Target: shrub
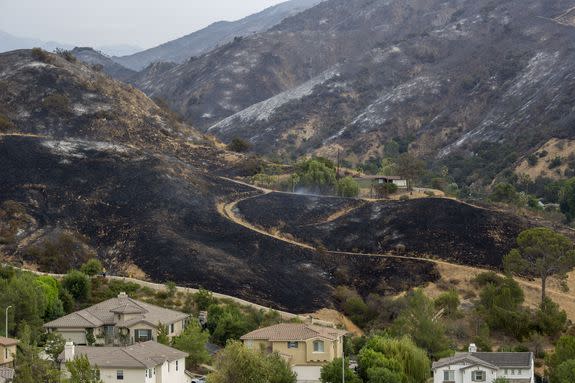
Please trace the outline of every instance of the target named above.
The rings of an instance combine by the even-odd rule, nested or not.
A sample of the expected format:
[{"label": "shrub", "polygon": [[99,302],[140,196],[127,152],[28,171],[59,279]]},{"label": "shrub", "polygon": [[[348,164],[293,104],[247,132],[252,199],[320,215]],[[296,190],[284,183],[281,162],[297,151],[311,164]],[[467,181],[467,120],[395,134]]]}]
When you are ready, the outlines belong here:
[{"label": "shrub", "polygon": [[557,156],[551,160],[548,167],[549,169],[553,169],[558,167],[561,166],[562,162],[562,158],[558,156]]},{"label": "shrub", "polygon": [[70,50],[68,50],[57,48],[55,52],[62,57],[68,61],[72,63],[73,63],[77,62],[77,58],[74,56]]},{"label": "shrub", "polygon": [[40,48],[36,47],[37,48],[32,48],[31,53],[33,58],[40,61],[44,62],[48,62],[50,61],[50,57],[49,53]]},{"label": "shrub", "polygon": [[378,184],[374,187],[377,197],[386,197],[397,192],[398,188],[394,183],[386,183],[382,184]]},{"label": "shrub", "polygon": [[14,128],[14,125],[12,121],[6,116],[2,114],[0,114],[0,131],[7,131]]},{"label": "shrub", "polygon": [[460,302],[459,297],[456,291],[452,289],[449,291],[442,294],[437,298],[435,299],[434,303],[436,308],[440,309],[444,309],[445,314],[450,317],[454,317],[457,315]]},{"label": "shrub", "polygon": [[337,183],[336,188],[338,196],[345,197],[357,197],[359,193],[359,186],[357,182],[353,178],[349,177],[344,177],[346,178],[340,179]]},{"label": "shrub", "polygon": [[49,112],[60,113],[66,113],[70,112],[70,104],[69,100],[65,95],[59,94],[53,94],[44,98],[43,103],[43,108]]},{"label": "shrub", "polygon": [[103,272],[103,268],[102,264],[98,259],[94,258],[92,258],[85,263],[81,266],[80,271],[89,276],[94,276]]},{"label": "shrub", "polygon": [[62,285],[76,300],[84,302],[87,301],[90,296],[91,290],[91,283],[89,278],[83,273],[77,270],[73,270],[66,274],[62,280]]},{"label": "shrub", "polygon": [[538,162],[538,156],[535,154],[530,154],[527,158],[528,165],[532,167],[536,166]]},{"label": "shrub", "polygon": [[248,152],[251,148],[251,144],[247,141],[241,138],[233,138],[231,142],[227,145],[228,150],[240,153]]},{"label": "shrub", "polygon": [[408,201],[410,199],[409,196],[405,195],[403,195],[398,199],[401,201]]}]

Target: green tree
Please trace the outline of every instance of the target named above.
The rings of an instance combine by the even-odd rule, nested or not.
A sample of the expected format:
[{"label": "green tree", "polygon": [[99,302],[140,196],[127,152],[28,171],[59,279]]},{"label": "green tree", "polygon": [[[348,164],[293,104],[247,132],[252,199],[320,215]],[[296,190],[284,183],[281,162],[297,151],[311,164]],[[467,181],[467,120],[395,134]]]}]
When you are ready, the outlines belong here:
[{"label": "green tree", "polygon": [[434,302],[436,309],[443,309],[446,315],[450,317],[456,317],[458,312],[458,308],[460,303],[459,297],[456,290],[453,289],[449,291],[444,293],[437,297]]},{"label": "green tree", "polygon": [[102,274],[103,270],[103,268],[102,264],[98,259],[94,258],[92,258],[83,264],[80,269],[81,272],[91,277],[100,274]]},{"label": "green tree", "polygon": [[[12,309],[8,311],[8,316],[9,332],[13,334],[18,333],[22,330],[21,326],[26,325],[30,327],[32,335],[32,340],[36,340],[40,333],[44,322],[43,319],[46,313],[47,303],[47,298],[44,289],[36,281],[36,277],[28,273],[17,273],[9,280],[0,279],[0,307],[4,307],[12,306]],[[5,317],[5,310],[0,310],[1,323],[4,323]]]},{"label": "green tree", "polygon": [[362,382],[358,375],[349,367],[349,360],[345,359],[345,365],[343,367],[342,358],[335,358],[333,361],[323,366],[321,370],[320,379],[322,383],[342,383],[343,379],[342,379],[345,374],[345,383],[360,383]]},{"label": "green tree", "polygon": [[494,187],[492,192],[490,196],[490,200],[496,202],[500,202],[515,203],[519,200],[519,196],[514,186],[508,183],[497,183]]},{"label": "green tree", "polygon": [[358,355],[358,363],[360,376],[367,382],[378,382],[390,383],[394,382],[413,383],[424,383],[430,378],[431,363],[425,351],[419,348],[407,337],[397,339],[384,336],[375,336],[369,339]]},{"label": "green tree", "polygon": [[168,345],[169,345],[170,341],[170,339],[168,333],[168,326],[160,322],[158,325],[157,333],[157,337],[156,341],[161,344]]},{"label": "green tree", "polygon": [[296,173],[299,179],[299,185],[308,188],[312,191],[317,192],[325,192],[333,190],[336,183],[336,176],[335,165],[328,160],[319,157],[300,162],[296,167]]},{"label": "green tree", "polygon": [[45,352],[51,357],[54,362],[60,354],[64,351],[64,347],[66,342],[62,335],[56,332],[48,332],[46,336],[44,347]]},{"label": "green tree", "polygon": [[173,347],[189,354],[186,360],[187,367],[196,367],[209,361],[210,356],[206,348],[206,344],[209,338],[209,333],[203,331],[197,322],[193,321],[187,325],[182,334],[173,339]]},{"label": "green tree", "polygon": [[174,297],[177,291],[177,285],[172,281],[168,281],[165,285],[168,296],[172,298]]},{"label": "green tree", "polygon": [[504,265],[507,271],[518,273],[532,272],[541,279],[541,303],[545,302],[546,294],[546,285],[549,277],[556,276],[566,278],[566,273],[573,269],[575,265],[575,252],[573,248],[573,243],[567,238],[561,234],[547,228],[540,227],[529,229],[524,231],[518,236],[517,241],[518,248],[512,250],[504,259]]},{"label": "green tree", "polygon": [[398,175],[398,169],[397,165],[392,159],[388,158],[383,158],[385,159],[382,159],[378,173],[379,175],[392,176]]},{"label": "green tree", "polygon": [[570,223],[575,217],[575,178],[571,178],[563,183],[559,191],[559,200],[561,212],[563,212]]},{"label": "green tree", "polygon": [[345,177],[337,181],[337,185],[336,188],[338,196],[345,197],[357,197],[359,193],[359,185],[353,178],[349,177]]},{"label": "green tree", "polygon": [[[35,345],[31,344],[29,335],[25,335],[20,337],[20,342],[18,346],[15,361],[15,374],[14,383],[60,383],[60,371],[55,367],[53,363],[42,359],[39,354],[39,350]],[[23,333],[29,332],[29,330],[23,329]]]},{"label": "green tree", "polygon": [[199,289],[193,296],[198,309],[198,310],[203,311],[207,310],[211,305],[216,303],[216,300],[211,292],[207,290],[203,289]]},{"label": "green tree", "polygon": [[556,336],[564,330],[567,322],[567,315],[565,311],[560,309],[560,306],[547,297],[544,302],[540,304],[535,316],[535,323],[541,333],[551,336]]},{"label": "green tree", "polygon": [[553,374],[551,381],[553,383],[571,383],[575,382],[575,359],[570,359],[560,364],[556,369]]},{"label": "green tree", "polygon": [[384,183],[382,184],[377,184],[374,186],[375,192],[377,197],[382,198],[386,197],[397,192],[398,188],[397,184],[391,183]]},{"label": "green tree", "polygon": [[426,297],[420,289],[416,289],[406,296],[406,306],[401,312],[390,328],[392,334],[398,336],[410,336],[417,345],[426,350],[429,354],[435,358],[440,358],[450,354],[450,343],[446,335],[444,326],[440,318],[437,316],[438,312],[435,308],[433,301]]},{"label": "green tree", "polygon": [[97,366],[94,367],[90,365],[89,359],[85,355],[76,356],[73,360],[66,362],[66,368],[70,375],[69,379],[65,379],[66,383],[101,383],[99,370]]},{"label": "green tree", "polygon": [[425,171],[425,163],[421,160],[414,156],[408,153],[402,153],[396,160],[398,174],[407,179],[408,187],[409,190],[412,190],[413,186],[413,182],[423,175]]},{"label": "green tree", "polygon": [[77,270],[72,270],[65,275],[62,280],[62,285],[76,300],[81,302],[85,302],[89,299],[91,292],[91,282],[87,275]]},{"label": "green tree", "polygon": [[252,350],[243,346],[241,342],[235,341],[230,341],[222,351],[217,356],[214,363],[215,371],[209,374],[207,378],[207,383],[296,383],[296,377],[287,364],[282,358],[276,355],[265,355],[257,350]]},{"label": "green tree", "polygon": [[51,321],[64,315],[64,310],[63,303],[59,297],[59,288],[58,281],[54,278],[50,276],[39,276],[35,279],[35,283],[42,288],[46,299],[46,309],[44,314],[43,319],[47,321]]},{"label": "green tree", "polygon": [[230,305],[226,306],[212,305],[208,311],[208,318],[207,327],[211,334],[211,338],[214,343],[221,345],[225,345],[228,340],[233,339],[238,339],[246,333],[255,329],[256,325],[257,324],[248,322],[247,318],[242,313],[238,307]]},{"label": "green tree", "polygon": [[[556,344],[554,353],[550,354],[547,358],[547,365],[549,366],[550,376],[550,383],[565,383],[561,379],[560,381],[561,375],[565,376],[567,367],[563,367],[560,375],[560,365],[569,361],[575,360],[575,337],[571,336],[562,336]],[[571,365],[570,363],[565,366]]]}]

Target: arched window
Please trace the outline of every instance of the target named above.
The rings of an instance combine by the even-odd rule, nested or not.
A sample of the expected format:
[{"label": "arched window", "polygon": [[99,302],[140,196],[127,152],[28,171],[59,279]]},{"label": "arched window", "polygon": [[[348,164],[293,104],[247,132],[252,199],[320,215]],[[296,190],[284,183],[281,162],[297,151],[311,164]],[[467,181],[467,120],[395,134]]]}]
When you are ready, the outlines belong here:
[{"label": "arched window", "polygon": [[324,351],[324,341],[319,340],[315,340],[313,343],[313,351],[319,353],[323,353]]}]

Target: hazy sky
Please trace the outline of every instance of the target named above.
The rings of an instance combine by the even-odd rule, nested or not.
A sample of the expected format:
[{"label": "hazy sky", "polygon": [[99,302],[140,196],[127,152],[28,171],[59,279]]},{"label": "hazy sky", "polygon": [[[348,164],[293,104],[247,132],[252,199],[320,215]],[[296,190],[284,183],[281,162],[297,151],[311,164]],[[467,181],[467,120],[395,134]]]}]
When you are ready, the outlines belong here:
[{"label": "hazy sky", "polygon": [[17,36],[48,40],[83,46],[99,46],[113,44],[128,44],[148,48],[192,32],[220,20],[236,20],[286,0],[0,0],[0,29]]}]

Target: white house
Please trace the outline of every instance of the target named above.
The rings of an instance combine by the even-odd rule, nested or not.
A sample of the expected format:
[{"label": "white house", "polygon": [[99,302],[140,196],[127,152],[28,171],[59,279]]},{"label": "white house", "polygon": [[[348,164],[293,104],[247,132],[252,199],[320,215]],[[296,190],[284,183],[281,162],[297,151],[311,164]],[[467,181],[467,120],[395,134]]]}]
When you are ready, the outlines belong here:
[{"label": "white house", "polygon": [[130,383],[188,383],[190,379],[185,372],[185,359],[188,353],[151,341],[124,347],[98,347],[76,346],[71,342],[66,343],[64,351],[57,360],[61,362],[63,372],[67,374],[65,362],[73,360],[76,356],[85,355],[93,367],[98,369],[100,377],[103,383],[115,383],[119,382]]},{"label": "white house", "polygon": [[478,352],[475,345],[471,344],[469,348],[469,352],[463,353],[457,353],[454,357],[445,358],[433,363],[432,367],[434,375],[434,383],[462,383],[483,382],[490,383],[499,378],[505,378],[511,383],[534,383],[534,360],[532,352]]},{"label": "white house", "polygon": [[189,318],[188,314],[156,306],[130,298],[126,293],[121,293],[116,297],[102,302],[95,305],[59,318],[44,325],[47,330],[60,333],[66,341],[70,341],[77,345],[87,345],[87,334],[92,333],[98,345],[125,345],[137,342],[144,342],[157,339],[158,327],[160,323],[167,326],[168,334],[170,338],[181,334]]}]

